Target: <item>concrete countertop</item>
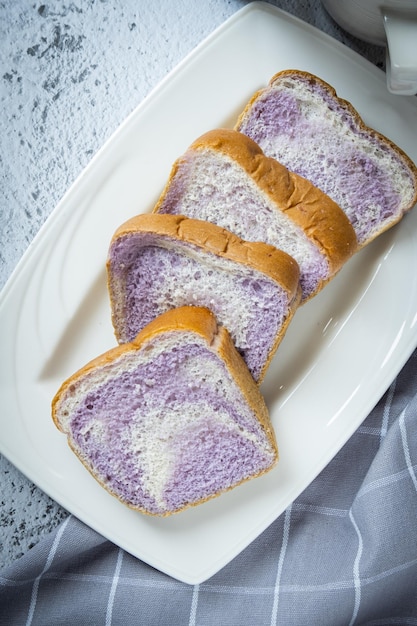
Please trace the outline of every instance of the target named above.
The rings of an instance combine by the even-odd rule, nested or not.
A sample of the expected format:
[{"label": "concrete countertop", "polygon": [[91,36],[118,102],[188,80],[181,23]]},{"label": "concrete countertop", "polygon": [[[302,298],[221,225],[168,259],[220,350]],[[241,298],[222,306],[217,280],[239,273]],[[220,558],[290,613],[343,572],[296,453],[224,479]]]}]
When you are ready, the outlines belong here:
[{"label": "concrete countertop", "polygon": [[[0,118],[1,122],[0,163],[0,289],[4,285],[41,226],[68,188],[109,136],[159,81],[199,43],[231,15],[250,2],[243,0],[127,0],[120,2],[114,0],[50,0],[45,3],[18,1],[0,3]],[[0,567],[5,566],[23,554],[67,516],[66,512],[24,476],[5,458],[0,455],[1,496],[0,501]],[[319,0],[277,0],[270,3],[291,13],[331,35],[383,68],[385,51],[357,40],[342,31],[325,12]]]}]

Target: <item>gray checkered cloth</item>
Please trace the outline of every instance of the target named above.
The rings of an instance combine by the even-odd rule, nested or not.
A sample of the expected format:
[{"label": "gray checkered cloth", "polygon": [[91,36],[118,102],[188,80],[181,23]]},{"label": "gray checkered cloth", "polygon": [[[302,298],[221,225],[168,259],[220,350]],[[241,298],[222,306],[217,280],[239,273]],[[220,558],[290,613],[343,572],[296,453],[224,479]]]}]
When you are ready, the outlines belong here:
[{"label": "gray checkered cloth", "polygon": [[241,554],[208,581],[194,586],[181,583],[129,555],[71,516],[51,535],[0,574],[0,624],[6,626],[112,625],[177,626],[350,626],[417,625],[417,350],[370,415],[325,470],[279,518]]}]

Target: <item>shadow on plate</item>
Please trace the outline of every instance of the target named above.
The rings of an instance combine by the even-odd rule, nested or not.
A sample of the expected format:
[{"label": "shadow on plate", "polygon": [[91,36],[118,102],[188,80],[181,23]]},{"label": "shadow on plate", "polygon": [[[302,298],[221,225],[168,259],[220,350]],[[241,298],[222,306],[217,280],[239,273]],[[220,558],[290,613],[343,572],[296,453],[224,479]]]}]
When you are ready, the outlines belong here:
[{"label": "shadow on plate", "polygon": [[299,308],[289,326],[286,334],[270,366],[261,388],[268,406],[280,401],[289,390],[293,389],[308,375],[317,361],[325,356],[326,348],[344,327],[350,316],[358,305],[376,276],[384,259],[392,247],[394,233],[392,229],[378,238],[351,258],[332,281],[315,297]]}]

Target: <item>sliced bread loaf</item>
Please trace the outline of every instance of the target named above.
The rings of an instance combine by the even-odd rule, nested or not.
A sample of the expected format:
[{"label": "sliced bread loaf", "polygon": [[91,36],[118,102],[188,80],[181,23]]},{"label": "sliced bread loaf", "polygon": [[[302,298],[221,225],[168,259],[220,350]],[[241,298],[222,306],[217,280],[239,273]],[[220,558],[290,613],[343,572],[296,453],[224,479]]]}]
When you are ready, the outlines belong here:
[{"label": "sliced bread loaf", "polygon": [[276,464],[278,457],[277,446],[266,406],[258,388],[225,329],[218,326],[214,317],[206,308],[186,307],[168,312],[156,319],[140,332],[133,342],[118,346],[89,363],[63,383],[52,402],[52,416],[57,427],[66,434],[71,448],[102,486],[128,506],[148,514],[165,516],[204,501],[268,471]]},{"label": "sliced bread loaf", "polygon": [[164,190],[154,209],[154,213],[182,214],[192,218],[210,221],[233,232],[244,240],[266,242],[290,254],[297,262],[300,268],[300,280],[303,302],[317,293],[357,249],[356,235],[347,217],[335,202],[305,179],[289,171],[274,159],[267,158],[257,144],[244,135],[233,130],[219,129],[208,132],[194,142],[182,157],[176,161]]},{"label": "sliced bread loaf", "polygon": [[415,165],[401,149],[384,136],[367,126],[350,103],[338,97],[334,89],[324,81],[309,73],[297,70],[286,70],[275,75],[267,87],[254,95],[238,119],[236,129],[250,137],[259,144],[265,154],[278,160],[291,170],[306,178],[327,194],[343,209],[354,228],[358,239],[359,246],[363,246],[396,223],[417,202],[417,170]]},{"label": "sliced bread loaf", "polygon": [[170,309],[186,305],[204,306],[213,311],[219,322],[228,329],[237,348],[244,358],[255,380],[261,381],[299,302],[300,295],[298,266],[292,257],[268,244],[245,242],[228,231],[208,222],[172,215],[144,214],[132,218],[117,230],[110,244],[107,266],[112,318],[117,340],[122,343],[131,341],[142,328],[160,314]]}]

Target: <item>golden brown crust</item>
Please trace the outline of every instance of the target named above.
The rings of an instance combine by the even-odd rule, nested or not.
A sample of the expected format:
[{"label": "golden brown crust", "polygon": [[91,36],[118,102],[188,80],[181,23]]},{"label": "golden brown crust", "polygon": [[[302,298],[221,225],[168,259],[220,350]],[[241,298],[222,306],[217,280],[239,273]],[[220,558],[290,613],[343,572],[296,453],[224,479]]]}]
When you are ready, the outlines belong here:
[{"label": "golden brown crust", "polygon": [[241,239],[229,231],[212,223],[201,220],[196,220],[179,215],[161,214],[141,214],[132,218],[119,227],[112,238],[111,246],[119,238],[141,232],[153,233],[195,245],[220,257],[244,264],[267,275],[281,285],[288,293],[291,300],[298,291],[299,281],[299,267],[295,260],[288,254],[268,244],[260,242],[248,242]]},{"label": "golden brown crust", "polygon": [[[397,219],[381,226],[381,229],[371,238],[373,239],[380,234],[392,226],[402,218],[403,214],[412,208],[417,202],[417,166],[402,149],[386,136],[367,125],[358,112],[350,102],[338,96],[336,90],[328,83],[322,79],[312,74],[305,71],[294,69],[287,69],[277,73],[270,79],[268,87],[259,90],[255,92],[238,118],[235,129],[239,129],[248,112],[252,107],[255,101],[277,83],[285,79],[285,77],[298,77],[312,84],[319,84],[339,106],[345,109],[347,113],[353,120],[359,131],[374,139],[387,147],[391,150],[410,172],[410,176],[414,179],[414,195],[408,205],[404,207],[403,213],[399,215]],[[368,243],[367,240],[362,246]]]},{"label": "golden brown crust", "polygon": [[191,150],[202,150],[210,148],[226,155],[238,163],[275,205],[303,230],[308,237],[312,239],[328,260],[331,275],[335,274],[357,249],[357,240],[355,232],[349,220],[341,208],[328,196],[306,179],[291,172],[284,166],[274,159],[266,156],[256,142],[236,130],[218,129],[204,134],[190,146]]},{"label": "golden brown crust", "polygon": [[[200,307],[185,306],[170,310],[162,314],[140,331],[134,341],[114,348],[92,360],[71,376],[63,383],[52,401],[52,418],[58,429],[62,430],[57,414],[60,402],[66,395],[70,387],[95,370],[110,365],[130,352],[138,351],[149,342],[156,340],[160,334],[175,331],[193,332],[201,336],[212,350],[216,352],[227,368],[239,388],[246,401],[261,425],[274,451],[275,461],[269,468],[256,474],[260,476],[270,470],[278,462],[278,450],[274,430],[271,423],[269,413],[259,388],[252,377],[243,359],[238,353],[228,332],[224,327],[218,325],[214,314],[206,308]],[[99,484],[119,500],[118,494],[113,491],[98,478],[94,470],[80,455],[78,451],[68,437],[68,444],[86,468],[92,474]],[[174,512],[179,512],[185,509],[202,503],[219,495],[235,486],[188,505]],[[123,503],[130,507],[149,515],[153,515],[148,510]],[[162,516],[167,516],[172,513],[168,511]],[[253,476],[242,481],[251,480]]]},{"label": "golden brown crust", "polygon": [[[328,196],[304,178],[288,171],[286,167],[274,159],[267,157],[256,143],[248,137],[236,130],[222,129],[215,129],[204,134],[191,144],[189,151],[211,149],[221,152],[238,163],[277,207],[305,232],[315,243],[328,260],[330,273],[332,277],[356,251],[358,246],[355,231],[342,209]],[[184,157],[180,157],[174,164],[164,189],[153,211],[157,214]],[[250,104],[257,98],[260,91],[250,100]]]},{"label": "golden brown crust", "polygon": [[313,239],[329,260],[331,278],[358,249],[358,244],[355,230],[343,210],[326,194],[320,192],[321,196],[316,193],[320,191],[307,180],[294,173],[289,174],[294,183],[294,192],[291,198],[291,204],[284,210],[291,219],[301,227],[309,238]]},{"label": "golden brown crust", "polygon": [[212,345],[218,333],[218,326],[217,321],[213,313],[208,309],[204,307],[196,307],[188,305],[172,309],[160,315],[145,326],[138,334],[132,342],[136,349],[140,348],[144,343],[150,341],[163,332],[180,331],[194,332],[204,338],[208,345]]}]

